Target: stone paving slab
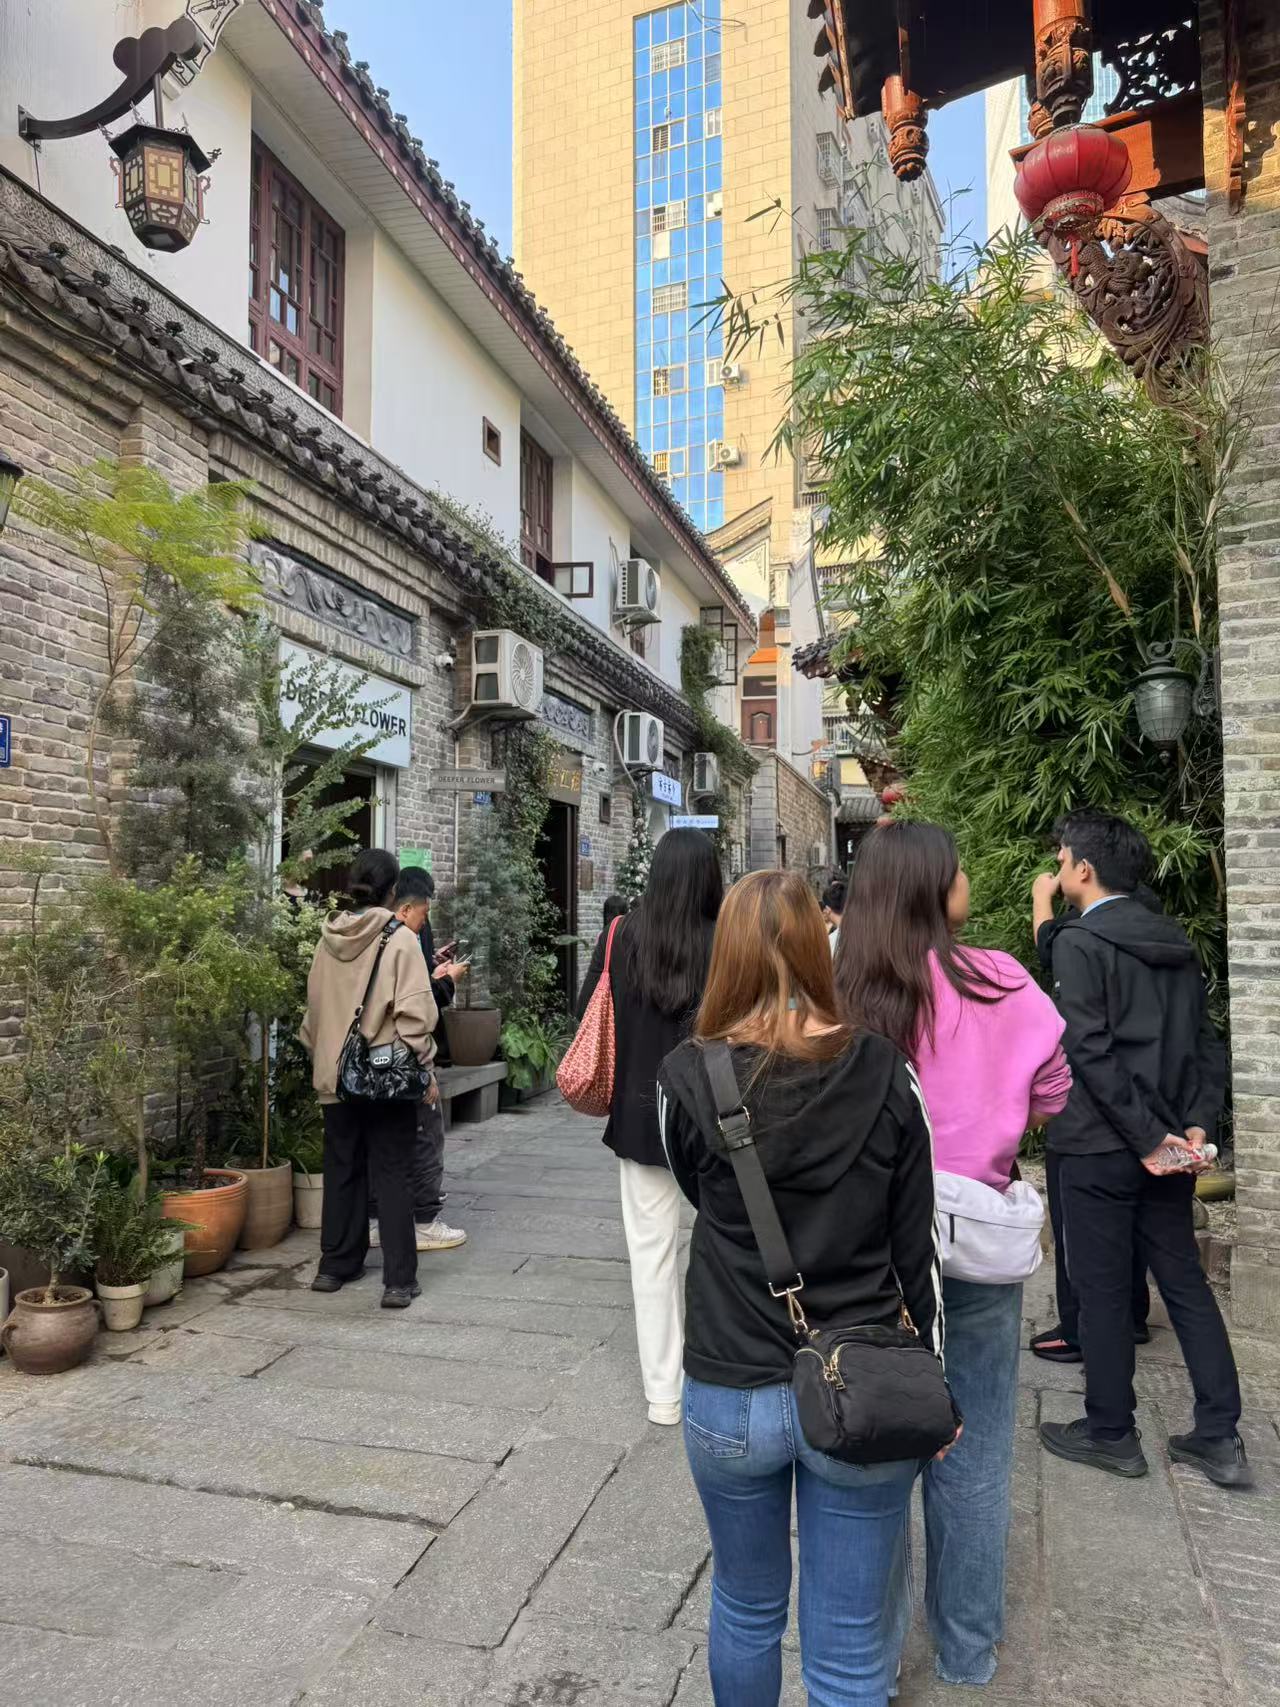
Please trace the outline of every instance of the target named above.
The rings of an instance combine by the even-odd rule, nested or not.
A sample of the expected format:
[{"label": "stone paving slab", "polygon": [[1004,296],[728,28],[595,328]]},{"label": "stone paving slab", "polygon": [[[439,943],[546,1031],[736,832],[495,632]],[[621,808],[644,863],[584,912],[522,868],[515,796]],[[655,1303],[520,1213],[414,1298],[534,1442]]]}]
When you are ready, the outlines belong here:
[{"label": "stone paving slab", "polygon": [[242,1377],[255,1376],[290,1350],[287,1342],[248,1338],[235,1339],[212,1332],[206,1333],[187,1328],[180,1328],[159,1336],[139,1352],[131,1362],[167,1373],[223,1374]]},{"label": "stone paving slab", "polygon": [[611,1448],[578,1446],[568,1454],[560,1442],[532,1442],[514,1452],[479,1495],[400,1586],[377,1618],[381,1628],[401,1633],[448,1639],[468,1646],[495,1647],[502,1642],[541,1577],[572,1534],[618,1463],[619,1453]]},{"label": "stone paving slab", "polygon": [[568,1627],[530,1619],[495,1657],[489,1687],[476,1699],[486,1707],[524,1707],[525,1703],[569,1703],[573,1707],[668,1707],[697,1650],[670,1634],[663,1637],[582,1625]]},{"label": "stone paving slab", "polygon": [[488,1652],[440,1642],[431,1642],[370,1627],[357,1638],[324,1678],[307,1690],[304,1707],[465,1707],[479,1696],[489,1675],[492,1657]]},{"label": "stone paving slab", "polygon": [[178,1703],[198,1702],[200,1707],[294,1707],[300,1692],[300,1679],[295,1672],[269,1673],[224,1657],[146,1651],[121,1642],[79,1638],[52,1631],[15,1628],[5,1631],[0,1647],[0,1700],[18,1707],[175,1707]]},{"label": "stone paving slab", "polygon": [[0,1454],[20,1463],[75,1469],[208,1492],[268,1497],[351,1515],[384,1516],[437,1526],[446,1525],[483,1485],[491,1467],[455,1458],[371,1447],[282,1438],[246,1430],[237,1431],[187,1420],[117,1417],[102,1407],[79,1412],[51,1407],[21,1414],[7,1431]]},{"label": "stone paving slab", "polygon": [[0,1624],[38,1627],[74,1636],[106,1636],[128,1644],[162,1649],[174,1646],[185,1623],[209,1611],[219,1618],[239,1579],[232,1575],[187,1564],[150,1562],[119,1548],[24,1537],[7,1528],[8,1516],[0,1519],[0,1559],[22,1561],[20,1570],[5,1569]]},{"label": "stone paving slab", "polygon": [[539,1412],[551,1403],[563,1378],[539,1371],[462,1362],[451,1363],[395,1353],[362,1351],[358,1356],[328,1346],[295,1348],[263,1372],[259,1379],[265,1387],[294,1384],[321,1389],[345,1389],[382,1396],[397,1402],[436,1401],[446,1394],[451,1404],[507,1411]]},{"label": "stone paving slab", "polygon": [[435,1539],[432,1533],[413,1525],[297,1509],[283,1503],[231,1498],[109,1477],[18,1466],[0,1466],[0,1508],[5,1526],[24,1535],[86,1546],[117,1547],[143,1558],[218,1572],[267,1574],[271,1579],[299,1579],[370,1594],[389,1593]]}]

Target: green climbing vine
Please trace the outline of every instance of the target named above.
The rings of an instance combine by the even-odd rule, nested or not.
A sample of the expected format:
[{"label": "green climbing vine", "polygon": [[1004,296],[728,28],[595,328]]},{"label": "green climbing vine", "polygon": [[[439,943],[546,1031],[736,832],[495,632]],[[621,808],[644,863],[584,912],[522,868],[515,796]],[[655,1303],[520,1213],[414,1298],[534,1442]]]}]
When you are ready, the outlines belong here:
[{"label": "green climbing vine", "polygon": [[714,629],[692,624],[683,627],[681,638],[681,686],[693,712],[698,750],[713,753],[719,761],[720,785],[714,793],[699,800],[700,811],[719,817],[719,828],[712,834],[722,863],[728,862],[737,824],[739,794],[732,785],[745,786],[755,774],[758,764],[737,734],[716,717],[710,706],[710,693],[719,684],[714,665],[718,642]]}]

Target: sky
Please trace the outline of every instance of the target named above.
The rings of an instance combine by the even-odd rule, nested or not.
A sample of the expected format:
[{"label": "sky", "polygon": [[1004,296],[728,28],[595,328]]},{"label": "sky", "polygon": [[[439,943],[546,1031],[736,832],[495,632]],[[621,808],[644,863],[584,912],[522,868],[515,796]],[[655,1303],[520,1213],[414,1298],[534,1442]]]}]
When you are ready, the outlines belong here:
[{"label": "sky", "polygon": [[[325,19],[329,28],[347,30],[353,59],[367,60],[376,83],[389,89],[393,109],[407,114],[411,128],[507,253],[511,242],[512,159],[511,138],[511,0],[356,0],[325,0]],[[930,168],[950,214],[953,233],[985,238],[985,160],[983,138],[983,101],[980,94],[929,116]]]}]

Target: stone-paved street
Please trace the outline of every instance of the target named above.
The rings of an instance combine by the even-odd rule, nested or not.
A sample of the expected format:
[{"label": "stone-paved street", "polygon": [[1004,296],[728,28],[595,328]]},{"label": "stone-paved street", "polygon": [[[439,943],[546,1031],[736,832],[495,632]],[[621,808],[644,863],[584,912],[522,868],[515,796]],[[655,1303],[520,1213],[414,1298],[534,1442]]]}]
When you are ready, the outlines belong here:
[{"label": "stone-paved street", "polygon": [[[0,1695],[4,1707],[280,1707],[373,1703],[386,1707],[710,1707],[704,1652],[709,1590],[706,1537],[676,1431],[649,1426],[640,1394],[613,1164],[596,1131],[552,1098],[450,1139],[451,1216],[471,1230],[466,1249],[422,1258],[423,1297],[403,1315],[380,1312],[377,1273],[333,1298],[310,1293],[318,1235],[298,1232],[271,1252],[241,1253],[223,1275],[194,1283],[132,1335],[102,1335],[90,1366],[41,1383],[0,1364]],[[1166,1328],[1141,1356],[1142,1426],[1155,1473],[1144,1483],[1117,1482],[1043,1456],[1033,1440],[1037,1418],[1075,1415],[1078,1375],[1025,1358],[1008,1639],[997,1684],[982,1694],[935,1685],[919,1637],[903,1680],[904,1707],[983,1700],[990,1707],[1213,1707],[1280,1702],[1280,1354],[1245,1345],[1248,1444],[1261,1476],[1253,1495],[1229,1495],[1165,1461],[1162,1437],[1187,1419],[1186,1383]],[[1028,1292],[1031,1318],[1048,1318],[1046,1272]],[[786,1707],[804,1700],[791,1651]]]}]

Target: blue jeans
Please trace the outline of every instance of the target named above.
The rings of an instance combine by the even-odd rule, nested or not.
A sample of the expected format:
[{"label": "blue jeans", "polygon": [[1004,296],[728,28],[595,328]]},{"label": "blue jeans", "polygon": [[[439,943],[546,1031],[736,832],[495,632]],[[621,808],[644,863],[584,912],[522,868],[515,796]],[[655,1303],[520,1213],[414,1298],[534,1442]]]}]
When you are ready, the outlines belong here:
[{"label": "blue jeans", "polygon": [[[945,1459],[926,1466],[922,1486],[927,1554],[925,1609],[937,1653],[937,1675],[950,1684],[984,1685],[993,1679],[997,1665],[996,1645],[1003,1639],[1006,1565],[1022,1303],[1022,1285],[983,1285],[944,1277],[943,1296],[946,1326],[946,1372],[964,1421],[964,1436]],[[899,1653],[911,1619],[910,1592],[904,1567],[895,1589]]]},{"label": "blue jeans", "polygon": [[782,1689],[781,1642],[787,1626],[792,1566],[790,1530],[794,1478],[800,1562],[799,1619],[803,1674],[811,1707],[886,1707],[895,1656],[886,1642],[885,1612],[894,1563],[900,1558],[910,1491],[919,1467],[913,1460],[862,1467],[844,1464],[811,1449],[802,1435],[790,1384],[746,1390],[710,1385],[689,1378],[684,1387],[684,1433],[691,1469],[706,1515],[714,1553],[709,1664],[715,1707],[777,1707]]}]

